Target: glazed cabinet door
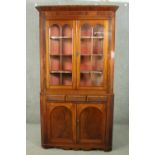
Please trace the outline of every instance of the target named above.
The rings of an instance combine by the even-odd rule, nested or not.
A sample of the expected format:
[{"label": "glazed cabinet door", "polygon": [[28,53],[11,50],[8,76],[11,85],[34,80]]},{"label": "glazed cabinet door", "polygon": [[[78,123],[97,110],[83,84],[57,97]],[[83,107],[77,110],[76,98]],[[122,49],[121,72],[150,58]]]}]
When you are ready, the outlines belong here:
[{"label": "glazed cabinet door", "polygon": [[47,88],[70,88],[70,89],[75,87],[75,80],[74,82],[75,76],[75,67],[74,54],[75,30],[75,22],[73,21],[68,20],[62,21],[64,20],[59,21],[55,20],[56,21],[46,21],[46,82]]},{"label": "glazed cabinet door", "polygon": [[106,88],[107,82],[107,67],[108,55],[107,57],[108,49],[108,20],[79,20],[77,23],[77,39],[78,43],[77,52],[78,52],[77,75],[78,80],[77,81],[77,87],[79,88],[90,89],[102,89]]},{"label": "glazed cabinet door", "polygon": [[68,103],[48,103],[47,108],[47,123],[48,139],[48,143],[51,144],[63,144],[74,143],[75,141],[75,131],[76,113],[76,109],[74,104]]},{"label": "glazed cabinet door", "polygon": [[78,104],[77,107],[77,143],[82,144],[102,144],[102,145],[104,144],[105,130],[105,122],[106,116],[105,105],[103,104],[94,104],[90,103],[92,104]]}]

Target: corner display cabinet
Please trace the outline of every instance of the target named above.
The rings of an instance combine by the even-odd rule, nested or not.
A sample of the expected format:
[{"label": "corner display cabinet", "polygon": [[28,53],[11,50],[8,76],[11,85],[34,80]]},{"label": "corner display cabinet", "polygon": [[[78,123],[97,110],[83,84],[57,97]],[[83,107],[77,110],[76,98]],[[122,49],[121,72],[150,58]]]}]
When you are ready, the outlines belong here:
[{"label": "corner display cabinet", "polygon": [[113,109],[114,103],[113,85],[114,63],[114,51],[115,29],[115,13],[118,7],[119,6],[82,6],[38,6],[36,7],[39,12],[40,20],[40,75],[41,87],[40,98],[41,120],[41,132],[42,146],[45,148],[51,148],[53,147],[67,149],[83,149],[87,150],[92,149],[101,149],[105,151],[109,151],[112,150]]}]

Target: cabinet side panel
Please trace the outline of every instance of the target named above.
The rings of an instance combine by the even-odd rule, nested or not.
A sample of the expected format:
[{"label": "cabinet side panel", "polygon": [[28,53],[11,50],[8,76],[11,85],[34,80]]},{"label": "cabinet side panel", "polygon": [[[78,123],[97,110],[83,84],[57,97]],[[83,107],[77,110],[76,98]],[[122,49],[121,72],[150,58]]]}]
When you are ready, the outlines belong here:
[{"label": "cabinet side panel", "polygon": [[110,74],[109,78],[110,78],[109,84],[110,82],[109,89],[109,93],[112,93],[113,95],[113,88],[114,74],[114,64],[115,50],[115,13],[112,18],[112,20],[110,20],[110,32],[108,33],[112,33],[109,35],[111,36],[110,39],[111,43],[110,44],[110,50],[109,55],[110,65],[109,72],[110,70]]},{"label": "cabinet side panel", "polygon": [[47,142],[47,134],[46,123],[47,125],[46,120],[46,106],[45,99],[45,95],[40,93],[40,116],[41,130],[41,141],[43,148]]},{"label": "cabinet side panel", "polygon": [[45,95],[45,75],[44,77],[45,73],[45,28],[44,24],[45,26],[45,20],[44,15],[41,11],[39,14],[40,22],[40,115],[41,131],[41,142],[43,147],[45,147],[46,142],[47,144],[47,140],[46,123],[46,112]]},{"label": "cabinet side panel", "polygon": [[106,136],[105,140],[106,138],[105,147],[105,151],[111,151],[112,149],[112,143],[113,129],[113,116],[114,102],[114,95],[110,95],[112,96],[109,96],[109,100],[107,106],[107,112],[106,127]]},{"label": "cabinet side panel", "polygon": [[45,18],[43,13],[39,13],[40,23],[40,91],[43,92],[44,92],[45,84]]}]

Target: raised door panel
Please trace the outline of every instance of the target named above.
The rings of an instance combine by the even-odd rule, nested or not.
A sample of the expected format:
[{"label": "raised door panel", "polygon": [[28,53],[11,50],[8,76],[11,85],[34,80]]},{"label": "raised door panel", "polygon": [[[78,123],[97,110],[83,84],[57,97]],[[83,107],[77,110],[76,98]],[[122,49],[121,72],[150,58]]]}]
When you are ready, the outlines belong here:
[{"label": "raised door panel", "polygon": [[100,144],[104,144],[105,130],[105,121],[106,117],[105,105],[103,104],[78,104],[77,107],[77,142],[81,144],[91,143],[93,144],[97,143]]},{"label": "raised door panel", "polygon": [[77,87],[83,89],[90,89],[91,86],[91,89],[105,89],[107,85],[107,67],[108,55],[107,57],[108,49],[108,20],[79,20],[77,25],[78,35],[77,34],[78,46],[78,52],[77,77]]},{"label": "raised door panel", "polygon": [[46,21],[46,72],[46,82],[47,88],[74,88],[75,86],[75,80],[74,82],[75,76],[75,68],[74,54],[75,48],[74,44],[75,40],[75,23],[76,22],[67,20],[65,21],[61,20],[63,21]]},{"label": "raised door panel", "polygon": [[70,103],[65,104],[63,103],[48,103],[47,110],[47,122],[48,136],[48,142],[51,143],[55,143],[53,144],[60,143],[74,143],[75,141],[75,121],[76,113],[75,105]]}]

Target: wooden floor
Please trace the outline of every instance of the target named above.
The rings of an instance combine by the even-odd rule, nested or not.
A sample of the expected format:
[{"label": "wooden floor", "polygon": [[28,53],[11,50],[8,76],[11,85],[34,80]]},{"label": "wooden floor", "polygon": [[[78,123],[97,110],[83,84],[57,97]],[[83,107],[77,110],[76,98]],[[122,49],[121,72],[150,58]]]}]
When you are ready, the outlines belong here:
[{"label": "wooden floor", "polygon": [[[106,152],[96,150],[90,151],[75,151],[71,150],[55,149],[44,149],[41,147],[40,136],[40,125],[38,124],[27,124],[27,139],[26,143],[27,147],[27,155],[65,155],[102,155],[107,154]],[[129,132],[128,125],[122,124],[114,124],[114,128],[113,147],[113,151],[109,152],[108,153],[108,155],[128,155],[129,153],[129,143],[128,132]]]}]

